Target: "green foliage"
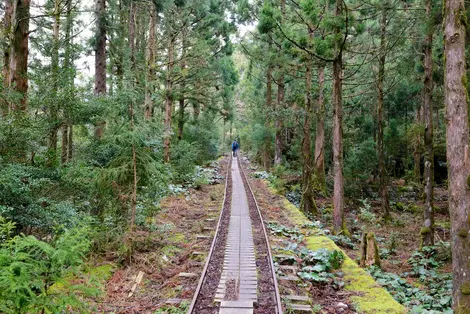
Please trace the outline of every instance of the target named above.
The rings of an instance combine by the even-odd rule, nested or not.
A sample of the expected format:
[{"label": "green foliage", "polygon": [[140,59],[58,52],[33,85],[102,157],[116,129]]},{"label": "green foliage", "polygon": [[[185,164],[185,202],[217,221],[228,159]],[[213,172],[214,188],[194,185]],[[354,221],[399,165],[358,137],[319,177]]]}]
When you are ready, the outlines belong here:
[{"label": "green foliage", "polygon": [[182,140],[172,146],[171,154],[172,158],[171,161],[173,172],[172,174],[175,181],[180,183],[188,181],[195,173],[195,167],[199,152],[199,148],[184,140]]},{"label": "green foliage", "polygon": [[203,165],[218,158],[219,154],[219,146],[220,138],[219,129],[214,124],[213,118],[215,119],[214,115],[209,113],[202,115],[197,123],[187,125],[184,131],[183,140],[189,143],[197,150],[197,155],[193,163],[199,165]]},{"label": "green foliage", "polygon": [[452,313],[451,302],[452,280],[450,275],[435,274],[427,279],[426,284],[429,291],[424,290],[409,284],[406,280],[395,274],[384,272],[377,267],[374,266],[368,269],[369,273],[376,279],[378,283],[387,289],[397,301],[409,308],[410,308],[412,313]]},{"label": "green foliage", "polygon": [[90,308],[84,301],[83,297],[97,295],[99,291],[92,278],[74,279],[80,272],[80,266],[84,263],[85,255],[89,251],[91,243],[91,230],[89,225],[84,224],[78,227],[66,230],[50,243],[43,242],[32,236],[17,236],[0,245],[0,312],[5,313],[58,313],[64,311],[79,311],[83,313],[90,312]]},{"label": "green foliage", "polygon": [[329,238],[335,242],[338,246],[347,248],[352,249],[357,249],[357,248],[356,244],[352,241],[350,237],[341,234],[339,235],[328,235],[328,239]]},{"label": "green foliage", "polygon": [[16,223],[11,221],[9,221],[5,218],[1,216],[0,217],[0,244],[1,244],[10,239],[16,227]]},{"label": "green foliage", "polygon": [[77,208],[69,201],[60,199],[64,196],[58,195],[51,191],[58,189],[63,192],[67,190],[68,186],[61,186],[59,173],[52,170],[47,170],[19,164],[0,164],[0,215],[15,222],[20,231],[24,231],[25,227],[33,227],[45,230],[50,230],[59,223],[65,224],[69,224],[78,214]]},{"label": "green foliage", "polygon": [[154,312],[153,314],[184,314],[188,311],[190,303],[186,301],[184,301],[178,305],[178,307],[168,305],[161,308]]},{"label": "green foliage", "polygon": [[312,251],[304,248],[300,250],[300,256],[302,259],[302,271],[297,273],[300,278],[318,283],[332,283],[336,288],[340,288],[344,286],[344,282],[337,280],[336,276],[332,272],[332,271],[340,268],[344,259],[343,253],[339,251],[330,251],[326,249],[320,249],[316,251]]},{"label": "green foliage", "polygon": [[359,218],[363,221],[371,224],[375,224],[377,221],[377,219],[376,214],[371,211],[371,206],[368,200],[367,199],[363,199],[359,201],[363,202],[362,203],[362,207],[361,205],[360,210]]}]

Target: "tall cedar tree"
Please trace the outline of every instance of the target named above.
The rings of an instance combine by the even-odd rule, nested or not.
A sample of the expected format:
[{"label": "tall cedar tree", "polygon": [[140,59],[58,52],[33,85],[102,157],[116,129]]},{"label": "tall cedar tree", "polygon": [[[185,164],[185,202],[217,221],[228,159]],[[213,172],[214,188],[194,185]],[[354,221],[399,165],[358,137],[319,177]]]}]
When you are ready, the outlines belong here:
[{"label": "tall cedar tree", "polygon": [[[96,35],[95,58],[95,83],[94,92],[96,96],[104,96],[106,93],[106,10],[106,0],[96,0],[96,11],[95,11],[97,27],[96,28]],[[103,130],[105,125],[105,121],[98,121],[95,126],[95,137],[100,140],[103,135]]]},{"label": "tall cedar tree", "polygon": [[[333,223],[334,233],[338,234],[342,232],[348,233],[347,232],[344,215],[344,187],[343,164],[343,124],[342,120],[343,116],[342,93],[342,81],[343,59],[343,54],[344,42],[335,41],[335,58],[333,62],[333,133],[333,159],[334,175],[333,216]],[[343,0],[336,0],[335,5],[335,15],[339,18],[343,17]],[[334,31],[337,35],[341,34],[342,29],[338,26],[336,26]]]},{"label": "tall cedar tree", "polygon": [[432,108],[433,78],[432,74],[433,70],[432,58],[433,26],[431,11],[431,0],[425,0],[426,22],[427,22],[424,47],[424,72],[423,105],[423,110],[425,126],[424,141],[425,148],[424,159],[424,186],[425,200],[423,213],[424,217],[423,226],[421,230],[422,241],[420,246],[434,245],[434,210],[433,206],[434,190],[434,163],[433,140],[433,113]]},{"label": "tall cedar tree", "polygon": [[468,120],[468,107],[466,91],[465,38],[466,18],[464,0],[446,0],[444,9],[445,15],[444,33],[445,55],[445,81],[444,85],[445,91],[446,119],[447,155],[449,181],[449,207],[451,219],[452,249],[453,279],[453,304],[455,313],[460,314],[468,313],[470,306],[470,244],[469,240],[470,234],[470,191],[469,187],[470,177],[469,125]]}]

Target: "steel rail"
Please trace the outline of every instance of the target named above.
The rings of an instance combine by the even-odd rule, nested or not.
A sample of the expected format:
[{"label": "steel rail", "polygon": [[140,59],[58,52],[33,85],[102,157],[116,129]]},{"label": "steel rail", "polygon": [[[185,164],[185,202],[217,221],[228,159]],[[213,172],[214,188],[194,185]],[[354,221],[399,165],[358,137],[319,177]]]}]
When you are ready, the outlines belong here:
[{"label": "steel rail", "polygon": [[[194,310],[194,307],[199,296],[202,286],[204,282],[209,264],[216,244],[223,215],[224,210],[226,210],[225,202],[226,202],[228,186],[229,171],[231,171],[232,159],[231,154],[230,157],[226,172],[225,182],[224,197],[220,214],[216,229],[214,236],[208,256],[204,267],[197,287],[191,303],[189,309],[187,313],[192,314]],[[230,203],[229,205],[226,207],[230,207]]]},{"label": "steel rail", "polygon": [[265,238],[268,251],[268,257],[270,262],[271,272],[275,288],[275,293],[276,297],[278,314],[283,314],[280,295],[274,266],[271,249],[270,247],[269,238],[267,234],[266,229],[260,208],[247,177],[244,171],[241,162],[237,156],[237,161],[242,174],[248,186],[248,189],[252,196],[259,216],[262,224],[264,236]]}]

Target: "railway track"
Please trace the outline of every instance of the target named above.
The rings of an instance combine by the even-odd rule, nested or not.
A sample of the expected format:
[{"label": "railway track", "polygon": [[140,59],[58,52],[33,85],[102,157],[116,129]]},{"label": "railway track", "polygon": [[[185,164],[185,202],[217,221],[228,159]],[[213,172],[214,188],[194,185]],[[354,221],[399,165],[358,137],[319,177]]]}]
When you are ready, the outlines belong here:
[{"label": "railway track", "polygon": [[238,158],[232,158],[227,169],[224,200],[223,205],[210,251],[189,309],[188,314],[211,314],[215,313],[228,314],[247,314],[251,313],[262,314],[282,314],[282,309],[268,237],[258,205]]}]

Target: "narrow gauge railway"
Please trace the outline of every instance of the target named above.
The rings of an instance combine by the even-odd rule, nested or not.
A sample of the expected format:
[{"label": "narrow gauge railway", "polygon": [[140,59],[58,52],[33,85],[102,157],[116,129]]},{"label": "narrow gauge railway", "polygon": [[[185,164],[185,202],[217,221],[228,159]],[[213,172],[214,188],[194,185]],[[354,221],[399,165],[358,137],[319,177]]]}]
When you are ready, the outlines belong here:
[{"label": "narrow gauge railway", "polygon": [[282,310],[280,298],[268,237],[258,205],[238,158],[232,158],[227,170],[224,201],[223,205],[210,251],[189,309],[188,314],[247,314],[251,313],[262,314],[282,314]]}]

